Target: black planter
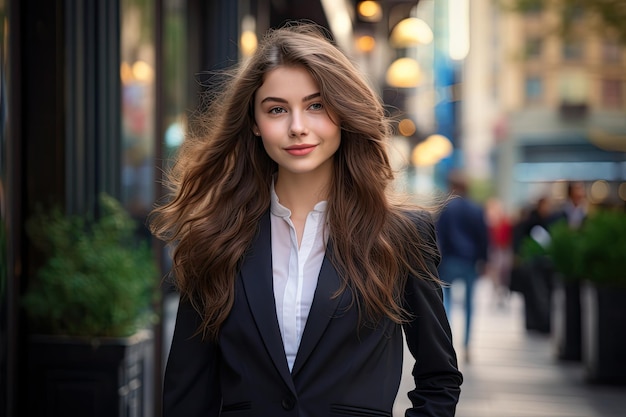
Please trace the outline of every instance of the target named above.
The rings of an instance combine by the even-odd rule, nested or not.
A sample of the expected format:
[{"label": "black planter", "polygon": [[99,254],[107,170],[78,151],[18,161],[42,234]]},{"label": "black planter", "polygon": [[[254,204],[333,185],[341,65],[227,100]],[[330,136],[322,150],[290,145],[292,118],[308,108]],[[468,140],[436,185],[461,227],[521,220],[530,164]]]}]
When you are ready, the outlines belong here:
[{"label": "black planter", "polygon": [[582,357],[582,353],[580,286],[580,282],[563,279],[555,279],[553,288],[552,299],[551,334],[554,345],[556,357],[561,360],[581,361]]},{"label": "black planter", "polygon": [[582,333],[582,355],[587,380],[593,383],[626,384],[626,334],[623,327],[626,322],[626,288],[605,285],[597,286],[586,282],[581,289]]},{"label": "black planter", "polygon": [[550,333],[551,327],[551,302],[552,280],[554,271],[550,262],[544,257],[538,257],[530,262],[523,293],[525,305],[525,326],[527,330],[543,333]]},{"label": "black planter", "polygon": [[51,336],[32,336],[29,342],[29,377],[28,386],[29,406],[29,416],[45,417],[60,416],[71,417],[75,416],[106,417],[144,417],[148,415],[146,406],[151,399],[151,382],[146,379],[148,358],[152,355],[153,339],[150,332],[143,331],[127,338],[102,338],[94,339]]}]

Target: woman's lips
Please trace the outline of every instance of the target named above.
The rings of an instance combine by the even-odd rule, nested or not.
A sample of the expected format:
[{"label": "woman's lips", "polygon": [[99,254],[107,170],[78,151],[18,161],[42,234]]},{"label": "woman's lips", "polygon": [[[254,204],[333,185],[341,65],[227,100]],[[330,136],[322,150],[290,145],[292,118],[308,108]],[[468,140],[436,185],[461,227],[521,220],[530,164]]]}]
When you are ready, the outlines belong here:
[{"label": "woman's lips", "polygon": [[315,149],[316,145],[298,145],[296,146],[292,146],[285,149],[289,154],[296,156],[301,156],[306,155],[313,151]]}]

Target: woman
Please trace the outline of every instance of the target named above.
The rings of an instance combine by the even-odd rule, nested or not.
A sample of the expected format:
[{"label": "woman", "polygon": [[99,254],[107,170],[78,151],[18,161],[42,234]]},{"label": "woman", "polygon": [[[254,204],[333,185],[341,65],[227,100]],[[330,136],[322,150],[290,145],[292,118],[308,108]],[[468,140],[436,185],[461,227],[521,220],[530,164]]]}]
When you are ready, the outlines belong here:
[{"label": "woman", "polygon": [[413,373],[417,388],[409,393],[413,406],[407,416],[453,416],[462,383],[435,269],[439,259],[430,215],[392,202],[386,194],[393,176],[385,149],[390,132],[381,103],[348,59],[325,36],[316,25],[296,24],[269,32],[252,58],[238,69],[214,97],[194,135],[185,141],[170,177],[171,201],[155,210],[151,220],[153,233],[173,245],[173,275],[181,297],[164,383],[164,416],[390,416],[401,378],[403,346],[402,326],[416,363]]}]

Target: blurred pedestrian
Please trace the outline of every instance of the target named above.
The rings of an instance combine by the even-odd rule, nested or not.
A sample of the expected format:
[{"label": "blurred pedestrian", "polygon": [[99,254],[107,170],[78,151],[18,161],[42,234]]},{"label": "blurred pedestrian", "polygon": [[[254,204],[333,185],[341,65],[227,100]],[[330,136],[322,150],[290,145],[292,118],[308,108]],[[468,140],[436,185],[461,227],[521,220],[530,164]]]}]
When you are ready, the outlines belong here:
[{"label": "blurred pedestrian", "polygon": [[493,283],[497,306],[504,306],[509,296],[509,290],[511,270],[513,256],[512,251],[513,225],[511,220],[506,213],[500,200],[496,198],[490,198],[486,204],[486,210],[487,224],[489,232],[488,275],[491,279]]},{"label": "blurred pedestrian", "polygon": [[573,229],[579,229],[587,216],[588,210],[588,206],[585,187],[584,183],[580,181],[570,181],[566,183],[567,196],[564,203],[560,209],[556,214],[556,220],[563,218],[567,220],[569,226]]},{"label": "blurred pedestrian", "polygon": [[551,323],[551,304],[553,269],[545,253],[545,249],[550,242],[549,228],[556,218],[552,206],[550,196],[540,196],[531,208],[527,217],[520,224],[514,240],[515,255],[520,266],[519,273],[523,274],[518,279],[522,280],[521,290],[525,303],[525,321],[526,329],[546,333],[550,333]]},{"label": "blurred pedestrian", "polygon": [[[581,284],[579,278],[555,273],[553,285],[553,309],[557,314],[551,314],[551,335],[554,342],[556,354],[559,359],[579,361],[582,357],[582,325]],[[567,181],[566,186],[566,200],[557,211],[555,221],[566,221],[570,229],[577,230],[584,224],[588,213],[588,206],[585,187],[583,181]]]},{"label": "blurred pedestrian", "polygon": [[453,196],[443,209],[437,221],[436,227],[439,246],[442,258],[439,267],[440,278],[449,285],[444,287],[444,304],[450,318],[452,307],[452,284],[456,281],[464,282],[465,289],[464,304],[465,318],[465,330],[463,343],[465,360],[470,361],[469,344],[470,340],[473,308],[474,286],[477,279],[485,270],[488,253],[488,244],[489,240],[484,209],[478,204],[470,199],[467,194],[468,190],[467,180],[461,172],[453,171],[448,178],[448,185]]},{"label": "blurred pedestrian", "polygon": [[234,415],[267,416],[391,415],[402,373],[403,332],[413,356],[415,387],[408,395],[413,405],[406,416],[454,416],[462,379],[457,364],[436,267],[439,260],[432,216],[424,210],[392,202],[388,195],[393,175],[385,149],[391,133],[380,100],[352,64],[317,26],[296,23],[269,32],[255,52],[213,99],[197,136],[185,139],[171,178],[172,198],[153,213],[152,228],[156,235],[174,245],[173,273],[181,298],[165,374],[163,411],[165,417]]}]

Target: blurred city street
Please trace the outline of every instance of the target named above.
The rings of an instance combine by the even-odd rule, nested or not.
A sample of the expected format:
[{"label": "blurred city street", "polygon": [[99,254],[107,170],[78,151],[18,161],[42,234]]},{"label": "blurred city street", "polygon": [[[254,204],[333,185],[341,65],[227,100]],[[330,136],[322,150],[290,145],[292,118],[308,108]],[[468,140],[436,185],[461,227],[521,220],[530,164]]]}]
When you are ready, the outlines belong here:
[{"label": "blurred city street", "polygon": [[[560,361],[555,358],[554,351],[549,335],[528,332],[525,328],[523,299],[519,294],[513,293],[505,306],[498,305],[493,295],[493,288],[490,281],[484,278],[476,284],[474,319],[471,346],[471,363],[464,363],[461,345],[463,324],[463,311],[457,296],[462,296],[463,286],[453,287],[454,306],[451,321],[461,369],[465,378],[456,417],[623,417],[626,413],[626,387],[618,386],[593,385],[585,382],[582,363]],[[404,374],[393,417],[404,417],[404,411],[409,404],[405,393],[412,388],[409,368]]]},{"label": "blurred city street", "polygon": [[[224,265],[241,267],[253,246],[254,221],[271,215],[274,199],[289,211],[289,232],[270,231],[274,243],[294,232],[298,245],[268,248],[276,281],[290,282],[258,302],[277,307],[276,324],[262,334],[280,334],[288,359],[296,358],[306,323],[328,323],[328,315],[310,307],[320,296],[313,272],[323,254],[321,245],[312,252],[300,250],[302,234],[347,242],[335,245],[333,268],[346,265],[344,283],[362,300],[386,301],[369,279],[369,264],[388,282],[383,247],[406,254],[395,235],[399,224],[387,211],[401,201],[431,210],[441,261],[438,272],[443,282],[455,281],[445,301],[463,379],[456,417],[626,417],[626,0],[112,0],[84,1],[2,0],[0,8],[0,417],[161,417],[164,408],[163,381],[174,331],[180,288],[207,308],[206,334],[219,327],[240,287],[226,283]],[[337,342],[345,356],[371,360],[348,385],[353,393],[378,401],[383,376],[397,382],[399,364],[388,368],[380,355],[355,356],[347,343]],[[414,388],[412,355],[405,347],[401,385],[392,410],[393,390],[382,407],[390,417],[403,417],[410,404],[407,393]],[[338,48],[321,53],[299,41],[288,47],[269,47],[286,28],[317,32]],[[336,382],[317,373],[348,368],[335,348],[326,356],[309,381]],[[293,414],[294,396],[268,384],[278,395],[262,399]],[[242,325],[231,353],[259,344],[241,341],[258,335]],[[245,414],[252,401],[225,401],[224,414]],[[315,234],[307,219],[322,200],[328,203]],[[291,192],[276,190],[279,172],[293,176]],[[278,345],[248,352],[251,358],[282,351]],[[223,323],[273,323],[247,309],[255,322],[232,319]],[[341,332],[324,332],[324,341],[333,343],[351,333]],[[265,52],[292,51],[295,58],[262,57]],[[472,324],[469,349],[464,349],[466,316]],[[260,102],[281,102],[263,110],[255,101],[273,87]],[[334,398],[338,385],[317,391]],[[277,412],[247,412],[264,417],[276,417]],[[356,388],[360,381],[372,384],[375,390]],[[253,375],[246,366],[242,363],[240,375]],[[393,360],[401,348],[393,339]],[[247,290],[250,299],[265,296]],[[331,137],[336,146],[321,147]],[[299,387],[322,387],[305,381]],[[198,401],[176,402],[201,407]]]}]

